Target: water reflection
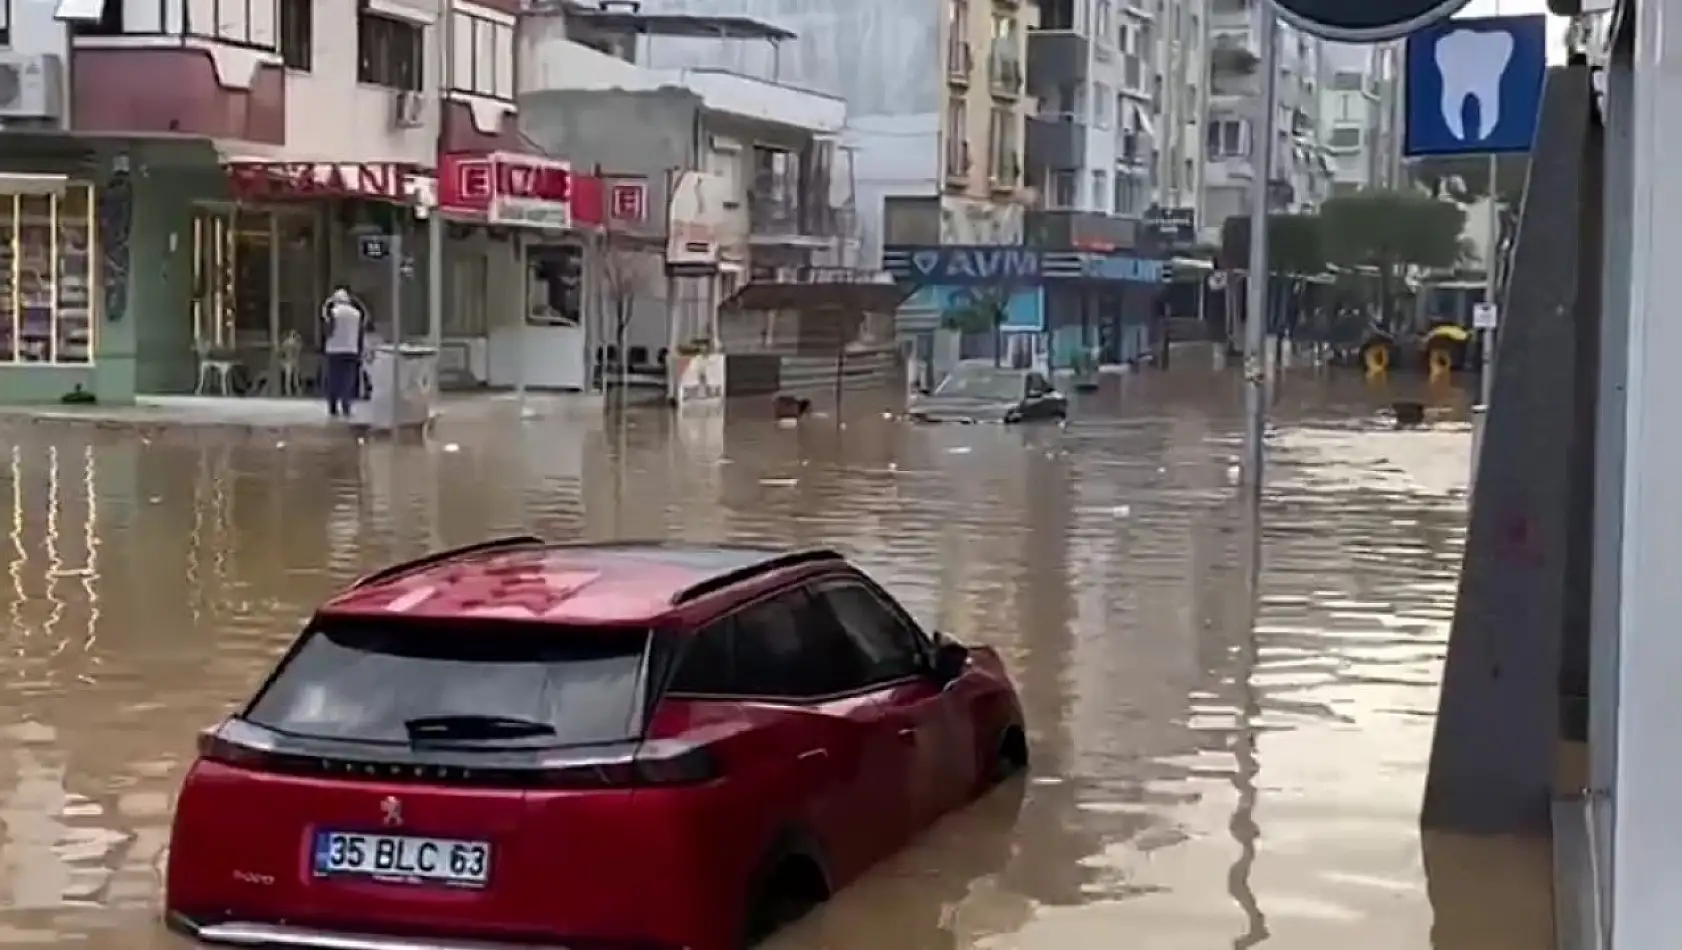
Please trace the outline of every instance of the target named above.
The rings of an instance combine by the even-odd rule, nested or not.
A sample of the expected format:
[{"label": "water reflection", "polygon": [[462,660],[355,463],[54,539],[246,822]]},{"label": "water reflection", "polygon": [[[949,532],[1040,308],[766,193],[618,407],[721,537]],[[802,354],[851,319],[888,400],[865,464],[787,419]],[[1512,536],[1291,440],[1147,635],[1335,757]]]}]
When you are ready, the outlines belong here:
[{"label": "water reflection", "polygon": [[33,427],[12,430],[0,490],[10,550],[0,734],[0,943],[178,944],[153,928],[171,797],[196,730],[246,695],[316,601],[363,570],[437,546],[522,529],[557,538],[656,536],[840,546],[889,583],[929,624],[998,647],[1017,677],[1030,718],[1035,773],[955,818],[779,942],[779,947],[1038,948],[1270,947],[1471,950],[1546,945],[1547,856],[1531,846],[1419,838],[1415,817],[1463,535],[1466,432],[1452,422],[1417,432],[1385,432],[1372,419],[1386,395],[1317,382],[1280,393],[1269,491],[1261,515],[1232,500],[1238,400],[1200,376],[1135,377],[1086,401],[1067,429],[907,428],[864,400],[790,430],[756,419],[721,427],[642,414],[444,430],[432,446],[286,444],[277,440]]}]

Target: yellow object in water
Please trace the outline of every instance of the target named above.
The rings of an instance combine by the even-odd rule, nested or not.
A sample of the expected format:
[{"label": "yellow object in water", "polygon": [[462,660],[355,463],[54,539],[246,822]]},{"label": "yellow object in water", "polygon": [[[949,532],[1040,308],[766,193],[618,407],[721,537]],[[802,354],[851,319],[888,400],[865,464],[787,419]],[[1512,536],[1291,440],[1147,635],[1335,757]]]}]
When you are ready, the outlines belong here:
[{"label": "yellow object in water", "polygon": [[1447,346],[1435,346],[1428,349],[1427,358],[1429,376],[1432,380],[1443,378],[1450,374],[1454,366],[1454,355]]},{"label": "yellow object in water", "polygon": [[1389,369],[1390,359],[1389,347],[1382,344],[1373,344],[1363,348],[1362,357],[1368,377],[1375,377],[1385,375]]}]

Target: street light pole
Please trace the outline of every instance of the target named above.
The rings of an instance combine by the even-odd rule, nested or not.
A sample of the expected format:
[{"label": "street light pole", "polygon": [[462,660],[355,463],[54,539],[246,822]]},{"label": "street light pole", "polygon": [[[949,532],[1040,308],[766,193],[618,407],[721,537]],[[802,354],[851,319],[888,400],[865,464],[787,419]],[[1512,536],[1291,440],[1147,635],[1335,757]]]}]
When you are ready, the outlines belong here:
[{"label": "street light pole", "polygon": [[1262,74],[1262,87],[1250,145],[1253,175],[1250,214],[1249,254],[1247,268],[1244,350],[1245,420],[1244,455],[1241,474],[1252,498],[1260,498],[1263,473],[1266,403],[1264,353],[1268,311],[1268,231],[1269,189],[1273,172],[1276,144],[1278,18],[1270,0],[1259,0],[1261,49],[1259,68]]}]

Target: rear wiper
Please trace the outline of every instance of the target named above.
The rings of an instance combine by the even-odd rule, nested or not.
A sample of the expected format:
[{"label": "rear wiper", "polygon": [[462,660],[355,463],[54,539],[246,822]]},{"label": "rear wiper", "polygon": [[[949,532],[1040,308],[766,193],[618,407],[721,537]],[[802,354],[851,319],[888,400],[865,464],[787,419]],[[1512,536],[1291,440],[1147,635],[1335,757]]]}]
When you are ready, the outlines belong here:
[{"label": "rear wiper", "polygon": [[555,727],[538,721],[516,717],[489,715],[456,714],[419,717],[406,720],[404,724],[411,743],[432,740],[462,740],[529,737],[555,735]]}]

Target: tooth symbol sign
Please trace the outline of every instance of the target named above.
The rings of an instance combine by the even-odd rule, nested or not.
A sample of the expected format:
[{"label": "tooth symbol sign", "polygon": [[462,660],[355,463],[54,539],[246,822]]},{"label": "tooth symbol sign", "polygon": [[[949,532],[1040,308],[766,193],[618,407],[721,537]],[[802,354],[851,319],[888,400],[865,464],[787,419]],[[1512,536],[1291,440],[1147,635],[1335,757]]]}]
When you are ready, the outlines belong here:
[{"label": "tooth symbol sign", "polygon": [[[1434,49],[1434,59],[1442,80],[1441,113],[1447,129],[1460,141],[1473,142],[1489,137],[1499,125],[1502,78],[1511,62],[1514,46],[1513,35],[1504,31],[1479,31],[1459,29],[1440,37]],[[1476,122],[1470,129],[1466,127],[1467,106],[1474,103],[1476,108]]]}]

